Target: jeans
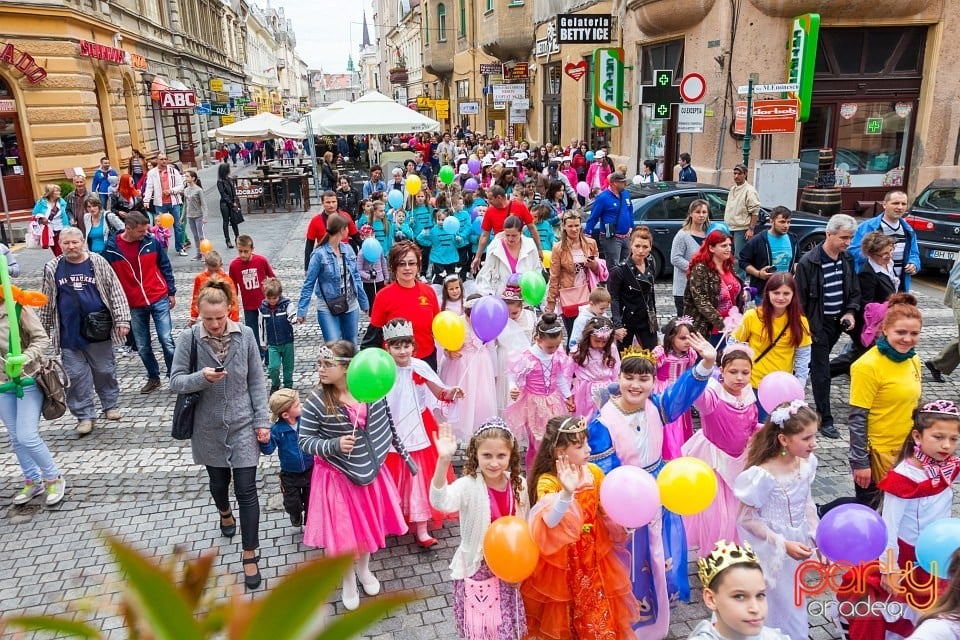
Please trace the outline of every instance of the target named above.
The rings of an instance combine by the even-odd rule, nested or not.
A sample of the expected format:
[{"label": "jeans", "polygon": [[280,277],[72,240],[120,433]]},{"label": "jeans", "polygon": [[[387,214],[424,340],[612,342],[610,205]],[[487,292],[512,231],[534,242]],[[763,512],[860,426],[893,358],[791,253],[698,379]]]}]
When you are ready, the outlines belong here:
[{"label": "jeans", "polygon": [[833,419],[830,401],[831,380],[830,371],[830,353],[842,333],[839,322],[840,316],[824,316],[821,327],[813,336],[813,342],[811,350],[810,375],[811,384],[817,412],[821,415],[821,425],[826,426],[833,426]]},{"label": "jeans", "polygon": [[175,248],[178,252],[182,250],[183,246],[183,237],[184,233],[181,216],[181,206],[173,204],[161,204],[156,207],[156,214],[169,213],[174,217],[174,232]]},{"label": "jeans", "polygon": [[43,396],[36,384],[23,387],[24,397],[18,399],[14,392],[0,393],[0,420],[6,426],[12,447],[19,463],[24,477],[28,481],[53,480],[60,476],[60,471],[55,463],[49,450],[39,434],[39,425]]},{"label": "jeans", "polygon": [[109,195],[108,193],[97,193],[98,196],[101,203],[101,209],[104,211],[109,211],[108,207]]},{"label": "jeans", "polygon": [[215,504],[220,512],[226,512],[232,510],[228,492],[232,474],[234,490],[238,505],[242,545],[243,551],[253,551],[259,547],[259,527],[260,507],[258,497],[256,481],[257,467],[229,468],[207,466],[210,491]]},{"label": "jeans", "polygon": [[71,414],[80,420],[97,418],[94,394],[98,395],[104,412],[117,407],[119,396],[119,387],[116,377],[116,369],[112,341],[108,340],[100,342],[90,343],[82,349],[62,349],[61,356],[64,369],[72,382],[66,390],[66,402]]},{"label": "jeans", "polygon": [[153,345],[150,334],[150,318],[153,318],[154,327],[163,352],[168,378],[174,355],[175,346],[172,334],[172,323],[170,313],[169,301],[166,296],[151,305],[144,307],[131,308],[131,330],[135,338],[138,353],[146,369],[148,378],[152,380],[158,380],[160,376],[159,366],[153,352]]},{"label": "jeans", "polygon": [[610,269],[620,264],[630,253],[629,246],[629,237],[623,238],[612,236],[608,238],[601,231],[599,243],[604,254],[606,263]]},{"label": "jeans", "polygon": [[283,374],[283,387],[292,388],[293,373],[295,357],[294,356],[294,342],[285,344],[268,346],[268,372],[271,382],[271,388],[280,388],[280,383],[281,365]]},{"label": "jeans", "polygon": [[200,243],[204,238],[203,219],[201,216],[196,218],[188,218],[188,222],[193,239],[197,257],[201,255],[200,247]]},{"label": "jeans", "polygon": [[326,311],[318,309],[317,313],[318,323],[320,325],[324,341],[347,340],[357,346],[359,315],[359,310],[358,308],[339,315],[334,315]]},{"label": "jeans", "polygon": [[745,236],[746,230],[731,231],[733,239],[733,255],[734,267],[738,276],[742,279],[746,280],[746,275],[739,265],[739,259],[740,253],[747,241]]}]

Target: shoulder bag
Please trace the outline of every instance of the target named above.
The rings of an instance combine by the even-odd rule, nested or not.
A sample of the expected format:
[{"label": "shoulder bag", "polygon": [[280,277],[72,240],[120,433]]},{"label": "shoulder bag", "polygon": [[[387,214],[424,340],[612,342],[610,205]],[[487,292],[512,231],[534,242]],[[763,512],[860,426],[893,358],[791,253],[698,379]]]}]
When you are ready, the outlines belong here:
[{"label": "shoulder bag", "polygon": [[[192,438],[196,408],[202,392],[178,393],[174,409],[172,431],[172,438],[179,440],[187,440]],[[191,329],[191,348],[189,368],[190,374],[197,371],[197,341],[195,329]]]},{"label": "shoulder bag", "polygon": [[47,358],[42,362],[41,366],[33,376],[36,383],[44,395],[41,411],[43,417],[49,420],[54,420],[63,416],[67,410],[66,399],[66,390],[70,385],[69,378],[60,361],[53,358]]},{"label": "shoulder bag", "polygon": [[[105,307],[97,312],[84,313],[79,298],[69,280],[66,288],[70,291],[77,309],[77,313],[81,316],[80,327],[80,334],[83,339],[91,343],[107,341],[111,339],[113,324],[111,312]],[[109,226],[109,222],[104,218],[103,222]],[[66,278],[66,267],[62,272]],[[64,266],[62,259],[59,266]]]},{"label": "shoulder bag", "polygon": [[758,363],[773,349],[784,334],[789,326],[789,322],[786,322],[781,330],[776,337],[759,355],[755,357],[754,364]]},{"label": "shoulder bag", "polygon": [[[341,251],[341,286],[340,295],[328,300],[325,295],[323,297],[329,312],[333,315],[341,315],[347,312],[349,306],[346,291],[346,272],[345,259]],[[322,286],[321,293],[322,295]]]}]

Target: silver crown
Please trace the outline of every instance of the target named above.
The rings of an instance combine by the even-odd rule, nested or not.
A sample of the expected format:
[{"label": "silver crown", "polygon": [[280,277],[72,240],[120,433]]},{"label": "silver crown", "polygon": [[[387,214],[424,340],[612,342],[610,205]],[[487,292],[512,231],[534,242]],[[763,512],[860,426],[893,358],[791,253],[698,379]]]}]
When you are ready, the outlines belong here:
[{"label": "silver crown", "polygon": [[382,328],[382,332],[384,341],[401,338],[408,339],[413,339],[414,335],[412,323],[406,320],[394,320],[387,324]]}]

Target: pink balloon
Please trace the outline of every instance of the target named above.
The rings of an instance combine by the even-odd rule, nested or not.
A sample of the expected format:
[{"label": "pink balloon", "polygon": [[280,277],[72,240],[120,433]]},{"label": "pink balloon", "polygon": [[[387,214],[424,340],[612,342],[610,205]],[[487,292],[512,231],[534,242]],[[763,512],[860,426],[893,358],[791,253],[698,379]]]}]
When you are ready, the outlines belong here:
[{"label": "pink balloon", "polygon": [[576,187],[576,191],[580,196],[585,197],[589,196],[590,191],[590,187],[586,182],[580,181]]},{"label": "pink balloon", "polygon": [[758,397],[761,405],[769,414],[781,404],[790,402],[794,400],[805,400],[805,394],[803,386],[797,378],[791,374],[783,371],[775,371],[766,375],[761,381],[758,387]]},{"label": "pink balloon", "polygon": [[465,191],[476,191],[479,186],[477,180],[473,178],[469,178],[464,182],[463,189]]},{"label": "pink balloon", "polygon": [[636,528],[646,526],[655,519],[662,506],[657,482],[650,473],[639,467],[625,465],[613,469],[603,480],[600,490],[600,502],[607,515],[615,522],[627,528]]},{"label": "pink balloon", "polygon": [[498,337],[505,327],[509,318],[507,306],[498,296],[488,295],[477,301],[471,311],[470,322],[474,333],[485,343],[489,342]]}]

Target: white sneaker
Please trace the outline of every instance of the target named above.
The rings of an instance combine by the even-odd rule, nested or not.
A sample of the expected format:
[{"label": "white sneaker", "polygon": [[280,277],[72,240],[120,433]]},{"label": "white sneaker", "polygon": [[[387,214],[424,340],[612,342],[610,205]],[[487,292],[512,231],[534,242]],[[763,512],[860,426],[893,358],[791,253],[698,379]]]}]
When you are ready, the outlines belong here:
[{"label": "white sneaker", "polygon": [[44,484],[38,481],[36,482],[25,482],[24,487],[13,497],[13,504],[18,505],[23,505],[28,503],[35,497],[44,493],[45,489]]},{"label": "white sneaker", "polygon": [[185,257],[189,255],[189,254],[185,249],[181,249],[178,253],[179,256]]},{"label": "white sneaker", "polygon": [[348,578],[343,581],[342,586],[342,602],[345,608],[350,611],[356,610],[359,606],[360,600],[356,577],[352,568],[348,574]]},{"label": "white sneaker", "polygon": [[57,479],[50,481],[45,481],[46,497],[46,506],[53,506],[62,501],[65,495],[66,485],[65,478],[61,475]]}]

